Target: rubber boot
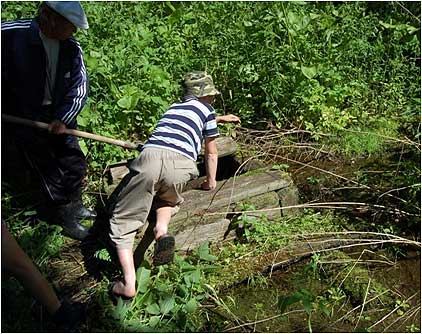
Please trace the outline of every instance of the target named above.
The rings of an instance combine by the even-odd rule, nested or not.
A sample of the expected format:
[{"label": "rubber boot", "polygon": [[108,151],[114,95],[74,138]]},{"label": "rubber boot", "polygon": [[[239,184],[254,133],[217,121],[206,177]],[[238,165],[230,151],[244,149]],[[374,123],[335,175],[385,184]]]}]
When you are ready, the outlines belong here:
[{"label": "rubber boot", "polygon": [[65,234],[71,238],[77,240],[84,240],[89,234],[89,228],[84,226],[80,224],[81,219],[74,213],[78,211],[78,206],[71,202],[71,203],[57,207],[55,209],[55,216],[54,220],[56,224],[62,226],[64,234]]},{"label": "rubber boot", "polygon": [[74,213],[80,220],[89,219],[94,220],[97,216],[96,210],[92,210],[87,208],[83,205],[82,198],[82,193],[80,189],[71,194],[70,198],[75,207],[75,213]]},{"label": "rubber boot", "polygon": [[71,304],[66,301],[62,301],[60,308],[53,314],[52,319],[55,324],[62,330],[65,332],[72,332],[77,326],[81,322],[85,319],[85,305],[81,303],[75,303]]}]

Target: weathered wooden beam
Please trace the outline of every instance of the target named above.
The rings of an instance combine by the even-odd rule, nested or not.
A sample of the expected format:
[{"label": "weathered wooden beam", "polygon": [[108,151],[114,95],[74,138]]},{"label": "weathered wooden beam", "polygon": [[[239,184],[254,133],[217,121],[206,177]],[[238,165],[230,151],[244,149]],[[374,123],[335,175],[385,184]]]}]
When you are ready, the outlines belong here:
[{"label": "weathered wooden beam", "polygon": [[[227,211],[232,211],[229,205],[240,202],[259,195],[289,187],[292,185],[292,181],[288,174],[283,172],[267,170],[255,174],[243,175],[226,180],[217,182],[216,190],[212,191],[207,191],[195,189],[182,193],[185,201],[181,206],[179,212],[172,218],[171,225],[171,229],[175,234],[183,230],[192,225],[210,222],[209,219],[216,219],[226,218]],[[207,219],[205,222],[203,216]],[[205,217],[208,213],[209,217]]]},{"label": "weathered wooden beam", "polygon": [[230,224],[230,220],[224,218],[208,224],[193,226],[182,231],[175,235],[176,243],[176,248],[183,251],[197,247],[207,241],[216,242],[224,240]]},{"label": "weathered wooden beam", "polygon": [[[281,217],[281,211],[276,209],[283,205],[280,201],[277,191],[294,187],[291,179],[288,174],[284,172],[267,170],[248,175],[243,175],[223,181],[219,181],[215,191],[208,191],[197,189],[192,189],[182,193],[185,200],[181,205],[180,210],[172,217],[169,227],[169,233],[175,236],[177,249],[184,251],[195,248],[207,240],[216,242],[233,239],[234,233],[229,234],[229,225],[234,216],[227,212],[241,211],[244,204],[252,205],[255,209],[260,211],[247,213],[247,217],[259,217],[266,214],[270,221]],[[153,239],[150,235],[145,235],[140,242],[138,254],[135,259],[144,254]],[[197,182],[196,187],[201,183]]]},{"label": "weathered wooden beam", "polygon": [[[233,155],[237,150],[237,146],[235,141],[230,137],[224,136],[220,136],[215,139],[218,152],[218,157],[221,158],[229,155]],[[204,155],[204,145],[202,145],[202,149],[201,150],[200,155]]]}]

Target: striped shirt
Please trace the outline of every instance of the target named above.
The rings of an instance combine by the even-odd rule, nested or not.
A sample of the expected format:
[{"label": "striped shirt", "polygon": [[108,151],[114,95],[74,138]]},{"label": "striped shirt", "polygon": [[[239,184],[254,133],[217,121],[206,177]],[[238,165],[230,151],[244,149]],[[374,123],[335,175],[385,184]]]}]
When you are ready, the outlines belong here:
[{"label": "striped shirt", "polygon": [[162,117],[147,142],[143,147],[154,147],[163,148],[177,152],[187,157],[192,160],[196,161],[201,148],[203,139],[218,136],[218,132],[215,112],[212,106],[206,103],[199,101],[196,97],[188,96],[182,100],[182,102],[172,104]]}]

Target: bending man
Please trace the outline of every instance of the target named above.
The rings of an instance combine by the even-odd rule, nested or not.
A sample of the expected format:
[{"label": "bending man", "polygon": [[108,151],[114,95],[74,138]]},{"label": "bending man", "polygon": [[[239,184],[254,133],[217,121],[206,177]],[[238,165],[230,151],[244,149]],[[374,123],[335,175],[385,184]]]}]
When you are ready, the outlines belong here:
[{"label": "bending man", "polygon": [[[180,193],[184,184],[190,180],[199,177],[196,162],[203,141],[205,141],[205,153],[206,179],[202,185],[203,190],[213,190],[216,186],[216,175],[218,156],[215,140],[218,134],[216,115],[212,105],[215,95],[219,94],[213,83],[212,77],[205,72],[195,71],[184,76],[184,84],[185,95],[181,101],[171,105],[159,122],[151,136],[143,147],[140,155],[129,166],[130,172],[121,182],[113,195],[115,199],[114,206],[110,221],[111,232],[110,236],[117,250],[118,257],[123,273],[123,281],[115,282],[111,288],[114,295],[130,298],[136,294],[135,283],[135,270],[133,256],[133,249],[134,239],[138,229],[146,223],[150,210],[155,210],[156,215],[154,265],[160,265],[170,262],[173,258],[175,243],[174,237],[167,234],[173,208],[182,203],[183,199]],[[222,121],[238,121],[238,118],[234,119],[223,117]]]}]

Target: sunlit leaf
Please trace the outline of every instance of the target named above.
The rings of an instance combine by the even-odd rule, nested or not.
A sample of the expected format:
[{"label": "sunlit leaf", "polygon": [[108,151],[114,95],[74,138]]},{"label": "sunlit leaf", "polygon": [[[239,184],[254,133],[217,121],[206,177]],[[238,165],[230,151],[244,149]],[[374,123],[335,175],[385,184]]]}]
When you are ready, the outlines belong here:
[{"label": "sunlit leaf", "polygon": [[144,293],[147,291],[149,284],[150,280],[151,270],[142,267],[137,270],[137,277],[138,291],[142,293]]},{"label": "sunlit leaf", "polygon": [[148,305],[145,309],[147,313],[148,312],[150,314],[156,315],[160,313],[160,308],[157,303],[153,303],[155,304]]},{"label": "sunlit leaf", "polygon": [[130,109],[132,101],[131,96],[124,96],[124,97],[118,100],[117,104],[122,108],[126,109]]},{"label": "sunlit leaf", "polygon": [[311,67],[306,67],[302,65],[301,68],[302,73],[309,79],[312,79],[317,73],[317,68],[315,66]]},{"label": "sunlit leaf", "polygon": [[160,309],[161,313],[166,314],[170,312],[175,306],[175,298],[172,296],[166,296],[166,298],[160,301]]},{"label": "sunlit leaf", "polygon": [[196,309],[198,305],[197,301],[193,298],[194,299],[189,300],[187,304],[186,302],[185,308],[186,312],[191,313]]}]

